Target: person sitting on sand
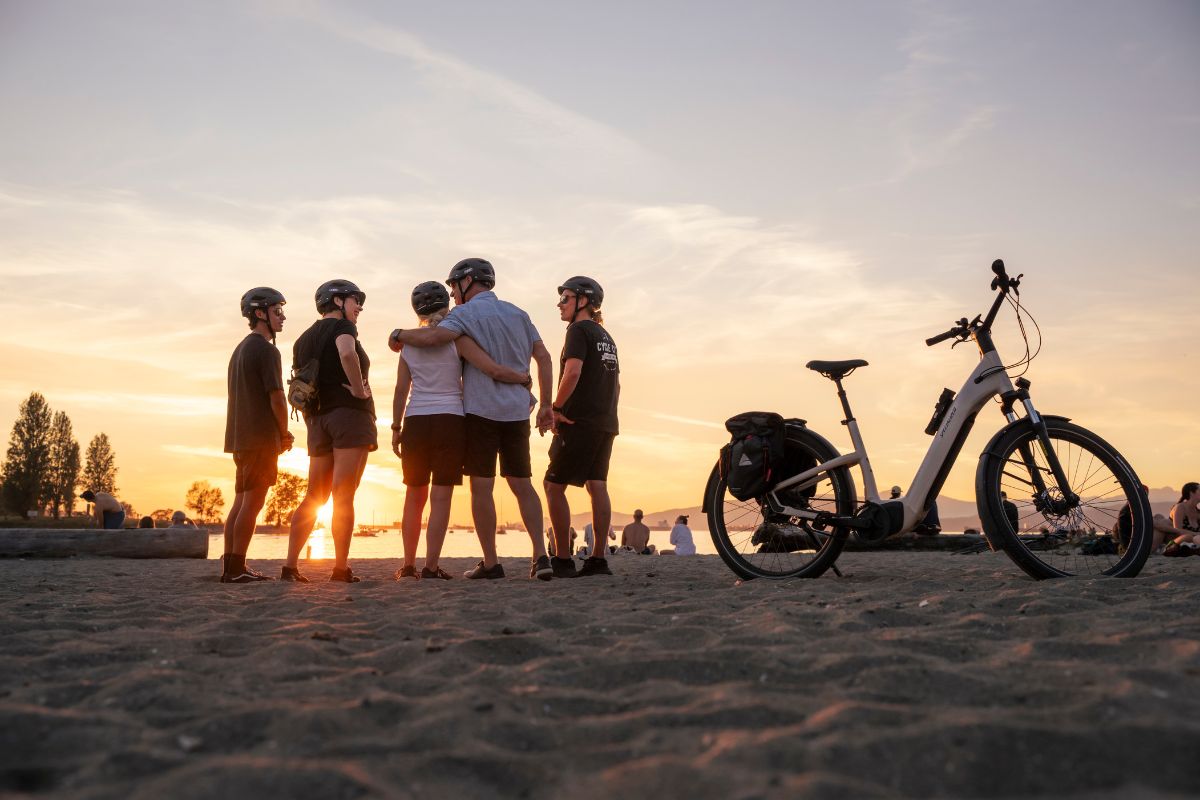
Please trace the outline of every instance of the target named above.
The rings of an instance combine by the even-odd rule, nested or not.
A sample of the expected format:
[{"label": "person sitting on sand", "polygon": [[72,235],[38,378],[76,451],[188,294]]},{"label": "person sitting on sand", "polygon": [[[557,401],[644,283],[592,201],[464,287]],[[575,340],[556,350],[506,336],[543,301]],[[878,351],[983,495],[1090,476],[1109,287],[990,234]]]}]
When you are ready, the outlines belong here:
[{"label": "person sitting on sand", "polygon": [[1200,483],[1188,482],[1182,487],[1180,501],[1170,510],[1170,520],[1173,526],[1184,531],[1164,548],[1163,556],[1176,557],[1200,554],[1200,536],[1195,535],[1200,531],[1200,509],[1197,504],[1200,500]]},{"label": "person sitting on sand", "polygon": [[640,508],[633,511],[634,521],[624,527],[621,539],[621,545],[630,547],[635,553],[644,554],[650,554],[649,545],[650,529],[642,522],[643,512]]},{"label": "person sitting on sand", "polygon": [[674,546],[676,555],[696,555],[696,550],[692,533],[687,525],[688,519],[688,515],[679,515],[670,533],[670,543]]},{"label": "person sitting on sand", "polygon": [[[1158,552],[1165,540],[1169,538],[1173,539],[1190,535],[1188,531],[1174,527],[1165,515],[1154,513],[1152,521],[1153,529],[1152,552]],[[1118,514],[1117,520],[1112,529],[1112,534],[1118,547],[1118,552],[1124,553],[1128,546],[1132,535],[1132,508],[1127,501]],[[1149,487],[1142,483],[1141,488],[1142,494],[1148,497]],[[1191,554],[1189,552],[1179,553],[1172,551],[1174,556]]]},{"label": "person sitting on sand", "polygon": [[[924,518],[912,529],[915,534],[928,536],[939,534],[941,530],[940,519],[935,498],[931,504]],[[889,500],[899,500],[901,496],[901,486],[895,485],[891,488]]]},{"label": "person sitting on sand", "polygon": [[[400,352],[393,403],[392,450],[401,459],[406,490],[402,524],[403,564],[395,579],[451,579],[450,575],[438,565],[450,515],[454,486],[461,485],[466,442],[462,387],[462,357],[493,379],[504,382],[530,384],[529,375],[497,364],[468,336],[459,336],[455,341],[429,347],[405,347]],[[419,284],[413,289],[411,303],[422,327],[437,326],[447,315],[451,298],[446,288],[434,280]],[[431,501],[426,537],[426,561],[419,574],[414,564],[421,531],[421,521],[427,499]]]},{"label": "person sitting on sand", "polygon": [[[586,523],[584,530],[584,547],[589,555],[594,548],[594,533],[592,523]],[[616,540],[616,535],[614,530],[610,524],[608,539],[614,541]],[[605,545],[602,543],[600,549],[604,549]]]},{"label": "person sitting on sand", "polygon": [[79,496],[93,506],[92,513],[98,527],[111,530],[123,529],[125,519],[125,510],[119,501],[111,494],[101,491],[86,490]]},{"label": "person sitting on sand", "polygon": [[196,528],[195,523],[187,517],[185,513],[181,510],[177,510],[172,514],[171,521],[171,528],[181,528],[192,529]]},{"label": "person sitting on sand", "polygon": [[291,449],[294,437],[288,430],[287,404],[284,396],[281,359],[275,341],[286,319],[283,309],[286,301],[281,293],[269,287],[255,287],[246,292],[240,300],[241,315],[248,320],[250,331],[233,350],[227,369],[227,420],[224,446],[225,452],[232,454],[235,465],[235,497],[225,524],[221,582],[242,584],[270,580],[267,576],[247,566],[245,557],[269,489],[277,482],[278,455]]},{"label": "person sitting on sand", "polygon": [[607,483],[612,447],[619,430],[617,410],[620,390],[617,346],[604,327],[601,309],[604,299],[603,288],[593,279],[583,275],[570,278],[557,288],[560,319],[568,324],[560,360],[560,379],[552,409],[554,438],[549,450],[550,461],[544,480],[547,503],[560,550],[566,547],[565,535],[570,519],[570,509],[566,491],[568,485],[585,487],[591,499],[592,525],[597,533],[588,545],[588,554],[577,573],[573,560],[555,559],[552,563],[555,577],[612,575],[607,559],[607,532],[611,531],[611,504]]}]

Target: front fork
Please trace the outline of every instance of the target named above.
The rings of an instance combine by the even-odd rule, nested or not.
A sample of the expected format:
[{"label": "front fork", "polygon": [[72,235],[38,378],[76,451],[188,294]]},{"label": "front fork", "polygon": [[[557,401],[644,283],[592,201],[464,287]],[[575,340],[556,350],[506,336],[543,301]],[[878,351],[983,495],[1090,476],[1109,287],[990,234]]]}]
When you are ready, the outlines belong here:
[{"label": "front fork", "polygon": [[1040,512],[1061,515],[1078,506],[1081,498],[1071,490],[1066,473],[1050,440],[1046,423],[1034,406],[1029,394],[1030,381],[1019,377],[1014,391],[1003,396],[1002,410],[1010,423],[1018,420],[1012,404],[1018,401],[1022,404],[1037,436],[1037,440],[1045,458],[1045,463],[1053,477],[1061,495],[1056,498],[1050,491],[1044,479],[1043,470],[1039,468],[1029,442],[1018,445],[1018,451],[1029,473],[1034,490],[1034,505]]}]

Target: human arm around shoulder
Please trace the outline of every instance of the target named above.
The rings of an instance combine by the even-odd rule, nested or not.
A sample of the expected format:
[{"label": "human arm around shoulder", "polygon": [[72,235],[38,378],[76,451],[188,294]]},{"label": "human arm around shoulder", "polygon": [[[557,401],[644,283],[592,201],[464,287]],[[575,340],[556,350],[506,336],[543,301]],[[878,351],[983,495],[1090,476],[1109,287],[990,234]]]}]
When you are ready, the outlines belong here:
[{"label": "human arm around shoulder", "polygon": [[401,431],[408,397],[411,384],[411,373],[403,356],[398,359],[397,378],[393,401],[393,412],[391,428],[392,432],[391,438],[393,451],[398,457],[401,455],[400,446]]},{"label": "human arm around shoulder", "polygon": [[335,340],[340,362],[349,382],[343,386],[357,399],[367,399],[371,397],[370,391],[363,378],[358,355],[355,347],[356,341],[354,337],[348,333],[338,334]]},{"label": "human arm around shoulder", "polygon": [[539,406],[536,421],[537,427],[540,435],[553,428],[552,396],[553,388],[553,359],[541,339],[536,339],[532,348],[532,356],[536,364],[539,389]]},{"label": "human arm around shoulder", "polygon": [[526,372],[521,372],[501,365],[494,361],[486,351],[472,338],[464,335],[454,340],[455,345],[459,355],[486,375],[495,381],[525,385],[531,385],[530,375]]},{"label": "human arm around shoulder", "polygon": [[389,347],[394,351],[399,351],[402,346],[430,347],[450,343],[460,336],[461,332],[442,325],[436,326],[394,330],[389,338]]}]

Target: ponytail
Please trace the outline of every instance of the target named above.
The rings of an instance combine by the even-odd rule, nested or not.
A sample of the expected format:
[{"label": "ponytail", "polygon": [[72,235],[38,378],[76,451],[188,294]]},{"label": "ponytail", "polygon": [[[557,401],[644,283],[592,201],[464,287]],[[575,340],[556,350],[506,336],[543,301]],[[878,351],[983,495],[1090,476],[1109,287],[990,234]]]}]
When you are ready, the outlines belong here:
[{"label": "ponytail", "polygon": [[602,326],[604,325],[603,316],[601,309],[595,308],[591,310],[591,319]]}]

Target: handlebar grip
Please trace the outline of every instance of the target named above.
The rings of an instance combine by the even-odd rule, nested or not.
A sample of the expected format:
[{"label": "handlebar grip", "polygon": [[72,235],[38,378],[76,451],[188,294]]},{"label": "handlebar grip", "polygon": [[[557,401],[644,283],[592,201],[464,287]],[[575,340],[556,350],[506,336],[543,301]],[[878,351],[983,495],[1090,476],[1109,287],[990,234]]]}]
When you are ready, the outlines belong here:
[{"label": "handlebar grip", "polygon": [[933,337],[925,339],[927,346],[933,346],[941,342],[959,335],[960,329],[958,328],[954,328]]}]

